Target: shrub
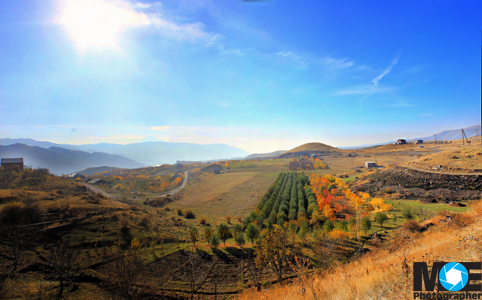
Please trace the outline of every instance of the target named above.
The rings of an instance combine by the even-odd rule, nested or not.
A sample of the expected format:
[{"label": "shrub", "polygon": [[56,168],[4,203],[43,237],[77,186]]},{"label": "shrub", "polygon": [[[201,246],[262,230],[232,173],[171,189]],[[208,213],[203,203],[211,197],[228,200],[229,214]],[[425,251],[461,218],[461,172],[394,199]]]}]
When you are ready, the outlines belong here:
[{"label": "shrub", "polygon": [[177,211],[178,215],[181,216],[183,215],[183,213],[182,209],[178,208]]},{"label": "shrub", "polygon": [[171,209],[171,208],[167,206],[165,207],[164,208],[165,211],[170,211]]},{"label": "shrub", "polygon": [[453,218],[451,222],[449,223],[451,226],[455,226],[460,228],[468,225],[473,221],[471,217],[467,214],[463,214],[457,213]]},{"label": "shrub", "polygon": [[390,188],[386,188],[388,189],[385,189],[385,193],[388,194],[394,193],[392,192],[394,191]]},{"label": "shrub", "polygon": [[185,217],[188,219],[194,219],[195,217],[195,215],[192,210],[186,210],[185,213]]},{"label": "shrub", "polygon": [[146,230],[149,227],[150,223],[150,221],[148,217],[146,216],[145,216],[140,220],[139,225],[145,228]]},{"label": "shrub", "polygon": [[405,219],[410,220],[412,220],[414,217],[410,208],[407,208],[403,210],[402,215]]},{"label": "shrub", "polygon": [[125,235],[129,234],[130,230],[129,224],[127,218],[121,218],[119,222],[121,227],[120,228],[121,233],[125,236]]},{"label": "shrub", "polygon": [[206,225],[206,218],[205,217],[201,217],[199,223],[201,225]]},{"label": "shrub", "polygon": [[420,226],[418,222],[415,220],[409,219],[408,218],[404,224],[403,223],[403,228],[406,230],[410,230],[412,232],[418,232],[420,230]]}]

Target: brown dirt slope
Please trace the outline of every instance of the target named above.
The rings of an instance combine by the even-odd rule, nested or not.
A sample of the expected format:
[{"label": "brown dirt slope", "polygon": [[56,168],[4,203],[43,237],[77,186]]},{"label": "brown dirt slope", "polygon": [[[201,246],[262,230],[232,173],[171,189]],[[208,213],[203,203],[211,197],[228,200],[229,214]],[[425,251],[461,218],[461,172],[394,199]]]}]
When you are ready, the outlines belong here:
[{"label": "brown dirt slope", "polygon": [[472,175],[463,175],[437,174],[417,171],[401,167],[395,167],[375,172],[362,179],[355,183],[354,188],[358,190],[362,190],[378,196],[384,196],[388,189],[397,194],[397,198],[412,199],[423,199],[431,201],[444,201],[467,200],[479,199],[482,195],[482,176]]}]

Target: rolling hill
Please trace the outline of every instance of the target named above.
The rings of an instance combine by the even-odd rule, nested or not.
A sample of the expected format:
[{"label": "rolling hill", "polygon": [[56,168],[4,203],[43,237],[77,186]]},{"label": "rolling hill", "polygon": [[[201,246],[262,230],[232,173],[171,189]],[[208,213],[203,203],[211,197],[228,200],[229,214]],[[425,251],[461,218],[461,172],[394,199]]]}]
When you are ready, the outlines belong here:
[{"label": "rolling hill", "polygon": [[105,166],[109,166],[121,168],[137,168],[144,167],[145,165],[118,155],[113,155],[102,153],[89,153],[81,151],[71,150],[58,147],[51,147],[47,149],[37,146],[33,147],[22,144],[15,144],[7,146],[0,146],[0,157],[4,158],[23,157],[25,165],[35,168],[47,168],[53,173],[58,175],[71,173],[80,170],[92,167]]},{"label": "rolling hill", "polygon": [[292,149],[278,156],[277,158],[288,158],[292,156],[302,156],[315,154],[324,156],[325,155],[329,155],[332,153],[339,153],[344,151],[322,143],[315,142],[307,143]]}]

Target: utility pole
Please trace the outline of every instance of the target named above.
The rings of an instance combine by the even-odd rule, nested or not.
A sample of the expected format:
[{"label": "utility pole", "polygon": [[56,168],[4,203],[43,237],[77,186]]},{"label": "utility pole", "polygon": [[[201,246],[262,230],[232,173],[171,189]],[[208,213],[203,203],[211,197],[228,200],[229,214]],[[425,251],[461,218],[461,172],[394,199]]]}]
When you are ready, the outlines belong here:
[{"label": "utility pole", "polygon": [[435,138],[435,145],[437,143],[436,134],[434,134]]}]

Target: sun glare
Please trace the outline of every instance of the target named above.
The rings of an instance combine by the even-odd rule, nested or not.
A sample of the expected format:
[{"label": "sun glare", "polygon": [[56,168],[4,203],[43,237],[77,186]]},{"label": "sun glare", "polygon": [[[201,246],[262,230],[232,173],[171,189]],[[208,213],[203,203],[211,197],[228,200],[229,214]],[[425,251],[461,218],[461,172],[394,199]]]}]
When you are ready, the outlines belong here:
[{"label": "sun glare", "polygon": [[134,11],[127,2],[119,1],[91,0],[62,0],[60,4],[60,9],[58,18],[58,22],[64,26],[78,49],[83,52],[89,48],[93,48],[98,50],[111,49],[120,49],[118,44],[121,33],[127,28],[137,26],[147,25],[151,22],[145,14]]}]

